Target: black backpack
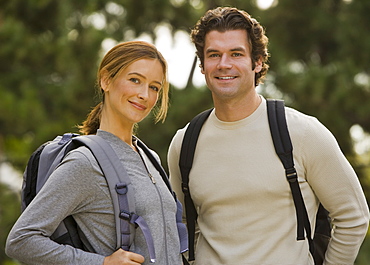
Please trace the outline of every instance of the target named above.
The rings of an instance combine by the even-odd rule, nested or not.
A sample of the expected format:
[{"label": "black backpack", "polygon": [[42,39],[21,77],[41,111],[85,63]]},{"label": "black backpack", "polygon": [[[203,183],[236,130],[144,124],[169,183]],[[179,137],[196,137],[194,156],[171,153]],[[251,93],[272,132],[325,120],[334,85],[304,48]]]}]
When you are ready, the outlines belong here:
[{"label": "black backpack", "polygon": [[[297,178],[297,173],[294,167],[293,156],[292,151],[293,149],[286,122],[284,101],[280,100],[267,100],[268,117],[270,129],[276,152],[285,168],[286,173],[286,177],[289,183],[296,211],[297,225],[297,240],[305,240],[304,229],[307,235],[311,235],[310,223]],[[199,134],[203,124],[210,114],[213,109],[209,109],[199,114],[192,119],[188,126],[183,139],[179,163],[182,180],[182,188],[184,195],[185,207],[187,223],[189,243],[189,260],[194,260],[195,224],[198,216],[192,199],[188,184],[189,182],[189,174],[192,167],[195,150]],[[325,253],[331,236],[331,222],[328,213],[320,203],[316,218],[316,222],[314,238],[308,237],[309,247],[310,251],[314,258],[316,264],[322,264],[325,257]]]},{"label": "black backpack", "polygon": [[[134,193],[129,176],[112,147],[101,137],[94,135],[89,135],[81,136],[77,134],[67,133],[62,136],[58,136],[52,141],[47,142],[40,146],[31,156],[28,162],[23,178],[23,184],[21,192],[22,211],[28,206],[52,173],[69,151],[73,150],[81,146],[87,147],[92,153],[96,159],[107,181],[112,199],[113,203],[116,227],[117,245],[117,249],[129,250],[130,246],[133,241],[135,230],[138,226],[142,229],[148,248],[151,260],[155,262],[155,253],[153,241],[150,231],[144,219],[135,213]],[[67,244],[88,251],[93,251],[93,250],[87,239],[79,229],[73,217],[69,215],[59,226],[51,237],[51,239],[60,244]],[[163,180],[172,194],[177,204],[177,224],[182,252],[187,251],[187,235],[186,228],[181,219],[182,207],[171,188],[167,175],[162,167],[149,149],[138,139],[137,144],[143,150],[162,177]]]}]

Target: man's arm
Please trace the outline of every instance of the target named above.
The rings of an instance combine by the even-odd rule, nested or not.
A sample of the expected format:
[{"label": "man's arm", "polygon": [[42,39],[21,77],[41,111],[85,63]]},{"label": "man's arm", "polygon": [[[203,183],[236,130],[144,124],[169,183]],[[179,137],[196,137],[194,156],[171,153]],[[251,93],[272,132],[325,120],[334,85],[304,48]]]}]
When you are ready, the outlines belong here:
[{"label": "man's arm", "polygon": [[329,244],[324,264],[353,264],[366,234],[369,223],[369,209],[360,183],[352,167],[340,149],[336,140],[332,134],[320,123],[315,118],[309,120],[306,135],[304,141],[299,148],[303,148],[304,161],[308,161],[305,166],[307,171],[307,180],[310,185],[322,204],[330,213],[334,227],[331,241]]},{"label": "man's arm", "polygon": [[182,141],[184,133],[184,129],[177,131],[170,144],[167,156],[168,167],[169,169],[169,176],[172,187],[182,205],[183,205],[183,219],[185,223],[185,212],[184,195],[182,189],[182,183],[180,170],[179,165],[179,159],[181,148]]}]

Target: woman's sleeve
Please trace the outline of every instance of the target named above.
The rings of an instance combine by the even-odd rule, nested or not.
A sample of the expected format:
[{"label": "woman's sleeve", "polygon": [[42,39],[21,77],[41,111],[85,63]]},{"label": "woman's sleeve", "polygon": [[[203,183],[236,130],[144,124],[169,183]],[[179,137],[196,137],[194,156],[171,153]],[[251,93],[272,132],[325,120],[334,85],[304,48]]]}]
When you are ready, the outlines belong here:
[{"label": "woman's sleeve", "polygon": [[28,207],[24,211],[16,222],[8,236],[6,246],[6,251],[7,255],[27,264],[53,264],[57,265],[74,264],[103,264],[104,256],[80,250],[67,245],[61,245],[51,240],[50,237],[64,218],[83,209],[84,206],[94,200],[94,183],[89,183],[88,178],[97,174],[88,158],[81,152],[76,150],[70,153],[53,173],[40,191]]}]

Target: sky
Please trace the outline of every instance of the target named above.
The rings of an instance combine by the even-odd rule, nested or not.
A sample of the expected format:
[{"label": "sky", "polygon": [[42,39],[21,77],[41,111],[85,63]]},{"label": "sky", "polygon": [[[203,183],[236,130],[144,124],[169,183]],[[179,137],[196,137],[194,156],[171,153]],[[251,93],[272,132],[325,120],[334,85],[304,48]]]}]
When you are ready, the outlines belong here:
[{"label": "sky", "polygon": [[[191,69],[195,56],[195,46],[191,43],[189,34],[184,31],[177,31],[174,36],[174,38],[171,37],[171,33],[169,28],[165,25],[162,25],[157,27],[156,34],[157,38],[154,43],[159,51],[163,54],[168,63],[168,71],[169,79],[171,84],[178,88],[185,88]],[[203,73],[202,75],[198,66],[200,62],[197,62],[197,66],[194,73],[193,81],[195,86],[201,86],[205,85]],[[151,41],[149,36],[144,34],[137,39]]]}]

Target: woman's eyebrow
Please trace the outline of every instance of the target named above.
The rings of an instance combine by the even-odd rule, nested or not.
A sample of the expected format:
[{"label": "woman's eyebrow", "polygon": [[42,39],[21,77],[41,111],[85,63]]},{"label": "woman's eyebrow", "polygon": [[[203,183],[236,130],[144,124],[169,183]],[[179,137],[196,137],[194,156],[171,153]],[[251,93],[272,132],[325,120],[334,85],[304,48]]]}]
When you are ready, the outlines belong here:
[{"label": "woman's eyebrow", "polygon": [[[146,76],[141,74],[142,73],[135,72],[131,72],[127,74],[130,75],[137,75],[143,78],[143,79],[147,79]],[[158,81],[154,81],[154,82],[160,84],[158,85],[162,86],[162,82]]]}]

